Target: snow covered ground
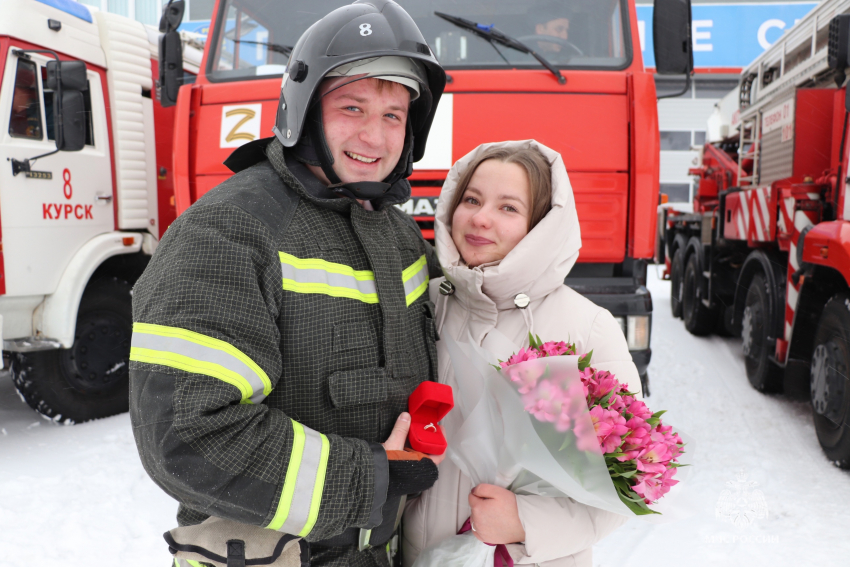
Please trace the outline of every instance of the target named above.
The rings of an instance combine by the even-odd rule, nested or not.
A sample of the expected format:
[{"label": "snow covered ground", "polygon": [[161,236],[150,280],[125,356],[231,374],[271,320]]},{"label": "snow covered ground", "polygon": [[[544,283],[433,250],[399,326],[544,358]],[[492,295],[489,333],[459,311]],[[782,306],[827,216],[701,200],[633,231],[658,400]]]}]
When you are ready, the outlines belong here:
[{"label": "snow covered ground", "polygon": [[[669,316],[669,283],[660,281],[650,266],[650,286],[655,303],[650,408],[669,410],[664,419],[697,439],[696,465],[692,480],[698,502],[696,515],[674,524],[650,525],[635,519],[595,547],[595,566],[708,566],[835,567],[850,565],[850,472],[838,470],[825,459],[817,443],[808,404],[756,393],[747,383],[738,339],[696,338],[686,332],[681,321]],[[0,567],[120,565],[124,567],[152,567],[169,565],[169,555],[160,534],[173,526],[176,504],[149,480],[139,462],[127,415],[62,428],[40,418],[19,400],[8,377],[0,374]],[[716,503],[742,469],[747,481],[757,481],[767,509],[767,516],[739,529],[715,516]],[[745,496],[737,504],[742,506],[754,500]]]},{"label": "snow covered ground", "polygon": [[[657,278],[661,267],[649,266],[648,284],[654,300],[652,340],[653,355],[649,370],[652,396],[646,401],[653,410],[668,409],[664,422],[680,428],[696,439],[695,464],[691,480],[698,502],[695,516],[672,524],[652,525],[633,519],[595,547],[595,567],[687,565],[691,567],[711,566],[834,567],[850,565],[850,471],[842,471],[827,461],[818,444],[808,403],[789,400],[780,395],[764,395],[751,388],[746,377],[740,339],[715,337],[699,338],[688,334],[681,320],[672,318],[669,306],[670,284]],[[716,517],[715,509],[725,489],[733,492],[740,472],[759,484],[748,490],[761,490],[768,515],[741,528]],[[742,509],[755,500],[745,495],[737,504]]]}]

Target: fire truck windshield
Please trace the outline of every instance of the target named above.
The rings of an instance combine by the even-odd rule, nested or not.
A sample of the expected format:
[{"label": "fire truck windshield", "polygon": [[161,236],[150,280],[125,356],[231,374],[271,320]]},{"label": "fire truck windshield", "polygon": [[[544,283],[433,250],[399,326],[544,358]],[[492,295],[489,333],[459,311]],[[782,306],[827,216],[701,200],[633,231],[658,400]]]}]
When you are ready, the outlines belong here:
[{"label": "fire truck windshield", "polygon": [[[625,0],[496,0],[397,0],[415,20],[441,64],[448,69],[486,69],[541,68],[541,63],[530,54],[509,48],[437,16],[433,12],[443,12],[481,24],[486,30],[490,26],[523,43],[559,69],[623,69],[632,61],[628,21],[628,6]],[[213,81],[242,79],[283,75],[291,48],[308,27],[335,8],[350,3],[344,0],[316,0],[306,3],[301,0],[226,0],[221,3],[210,47],[212,51],[208,59],[207,76]]]}]

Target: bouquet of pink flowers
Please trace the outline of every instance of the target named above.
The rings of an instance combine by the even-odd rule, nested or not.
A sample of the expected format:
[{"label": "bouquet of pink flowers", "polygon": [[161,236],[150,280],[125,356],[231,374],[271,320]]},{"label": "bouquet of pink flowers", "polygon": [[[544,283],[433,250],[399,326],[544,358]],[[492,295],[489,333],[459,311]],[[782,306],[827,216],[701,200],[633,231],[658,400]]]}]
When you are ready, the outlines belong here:
[{"label": "bouquet of pink flowers", "polygon": [[[637,515],[659,514],[647,506],[656,502],[679,481],[673,479],[680,465],[676,460],[684,451],[684,441],[659,419],[664,411],[653,412],[609,372],[592,368],[590,364],[592,351],[578,357],[580,384],[551,371],[548,366],[522,364],[540,358],[577,355],[575,345],[566,342],[544,341],[529,334],[529,347],[521,349],[506,361],[499,361],[499,369],[517,388],[525,408],[538,422],[550,424],[559,433],[571,431],[573,435],[565,436],[561,451],[574,442],[578,450],[603,454],[608,471],[621,501]],[[588,409],[594,435],[582,430],[588,422],[579,418]]]},{"label": "bouquet of pink flowers", "polygon": [[[497,330],[492,330],[479,346],[475,341],[457,342],[449,336],[442,337],[455,372],[445,380],[453,388],[455,407],[442,421],[448,444],[446,455],[474,485],[492,483],[518,494],[556,498],[569,497],[572,501],[624,516],[638,516],[651,523],[669,522],[690,515],[695,508],[684,491],[688,482],[670,489],[687,474],[672,479],[685,460],[693,457],[693,445],[685,455],[683,435],[660,423],[661,411],[654,414],[609,372],[590,368],[591,352],[578,357],[574,343],[546,341],[530,336],[530,346],[522,349]],[[480,542],[468,532],[444,540],[423,550],[413,567],[491,567],[494,563],[495,548]],[[516,353],[503,363],[492,353]]]}]

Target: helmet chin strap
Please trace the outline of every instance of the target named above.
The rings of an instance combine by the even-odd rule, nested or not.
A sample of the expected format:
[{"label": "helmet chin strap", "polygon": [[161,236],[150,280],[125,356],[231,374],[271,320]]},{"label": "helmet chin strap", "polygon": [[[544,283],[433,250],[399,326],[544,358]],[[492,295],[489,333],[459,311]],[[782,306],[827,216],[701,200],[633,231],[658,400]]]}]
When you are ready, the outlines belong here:
[{"label": "helmet chin strap", "polygon": [[359,200],[373,200],[381,197],[399,180],[409,177],[412,173],[412,160],[413,138],[412,129],[409,118],[406,124],[406,132],[404,145],[399,159],[395,167],[383,181],[365,181],[344,183],[340,180],[333,167],[335,161],[326,140],[324,131],[321,104],[316,102],[308,113],[305,125],[306,138],[299,142],[297,152],[311,158],[315,156],[324,174],[330,182],[329,188],[339,195]]}]

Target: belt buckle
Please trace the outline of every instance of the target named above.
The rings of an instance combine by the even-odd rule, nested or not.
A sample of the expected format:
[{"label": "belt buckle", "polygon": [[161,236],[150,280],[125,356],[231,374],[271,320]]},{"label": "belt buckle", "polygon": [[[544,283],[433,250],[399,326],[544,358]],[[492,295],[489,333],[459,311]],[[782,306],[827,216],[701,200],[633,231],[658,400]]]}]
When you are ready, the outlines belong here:
[{"label": "belt buckle", "polygon": [[358,551],[363,551],[368,549],[372,547],[370,541],[372,529],[366,529],[362,528],[359,530],[358,543]]}]

